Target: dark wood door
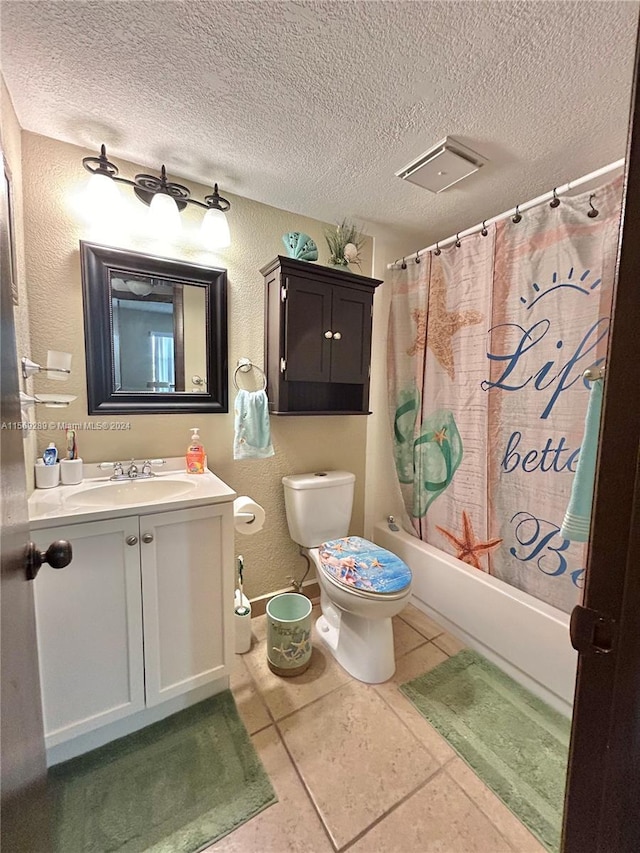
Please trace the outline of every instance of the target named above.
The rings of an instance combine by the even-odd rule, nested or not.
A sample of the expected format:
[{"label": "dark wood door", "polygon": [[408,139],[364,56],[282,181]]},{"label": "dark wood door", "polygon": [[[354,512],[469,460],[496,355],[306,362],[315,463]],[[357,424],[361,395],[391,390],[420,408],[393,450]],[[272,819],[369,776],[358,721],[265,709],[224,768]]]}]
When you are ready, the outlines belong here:
[{"label": "dark wood door", "polygon": [[6,186],[2,179],[2,197],[0,207],[0,313],[1,320],[0,413],[2,424],[0,431],[0,511],[2,523],[0,592],[1,622],[1,795],[0,848],[8,853],[43,853],[52,849],[48,839],[48,818],[44,785],[46,769],[38,667],[33,594],[33,584],[26,580],[24,554],[28,535],[25,473],[21,430],[11,427],[21,420],[9,261]]},{"label": "dark wood door", "polygon": [[640,242],[637,234],[640,221],[640,98],[637,55],[627,162],[623,226],[614,299],[613,323],[607,358],[596,484],[583,607],[575,609],[572,621],[572,639],[579,652],[563,830],[562,853],[637,853],[640,849],[640,470],[638,466],[640,443],[640,357],[637,340],[640,323]]},{"label": "dark wood door", "polygon": [[368,381],[370,360],[372,315],[373,294],[365,291],[343,288],[333,288],[331,325],[333,336],[331,342],[331,382],[364,384]]},{"label": "dark wood door", "polygon": [[307,278],[291,276],[286,276],[285,331],[285,354],[286,364],[285,377],[287,381],[314,382],[329,382],[331,377],[331,338],[325,335],[331,332],[331,296],[333,288],[322,282],[315,282]]}]

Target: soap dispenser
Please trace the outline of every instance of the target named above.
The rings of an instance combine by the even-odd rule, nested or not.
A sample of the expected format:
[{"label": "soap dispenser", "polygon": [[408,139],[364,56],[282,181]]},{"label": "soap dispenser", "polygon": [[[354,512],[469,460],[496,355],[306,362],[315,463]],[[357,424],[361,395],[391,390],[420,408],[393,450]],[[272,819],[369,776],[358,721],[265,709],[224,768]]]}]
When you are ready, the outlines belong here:
[{"label": "soap dispenser", "polygon": [[199,428],[191,428],[192,435],[190,442],[187,448],[186,457],[186,469],[188,474],[203,474],[206,466],[206,458],[205,451],[200,439],[199,432]]}]

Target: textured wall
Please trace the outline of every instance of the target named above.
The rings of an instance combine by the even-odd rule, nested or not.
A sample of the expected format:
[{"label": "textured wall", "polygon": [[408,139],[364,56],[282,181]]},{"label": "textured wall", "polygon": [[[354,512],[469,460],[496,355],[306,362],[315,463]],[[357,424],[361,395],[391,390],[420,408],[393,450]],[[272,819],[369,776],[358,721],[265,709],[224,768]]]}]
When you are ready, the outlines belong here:
[{"label": "textured wall", "polygon": [[391,428],[388,405],[387,351],[389,314],[391,303],[391,272],[385,268],[388,263],[417,251],[412,245],[383,237],[376,237],[373,268],[375,277],[385,281],[377,290],[374,305],[373,340],[371,371],[370,406],[372,413],[367,422],[366,493],[364,536],[370,539],[373,535],[373,525],[392,515],[408,529],[412,528],[405,510],[395,470]]},{"label": "textured wall", "polygon": [[[0,142],[11,177],[15,256],[14,276],[18,287],[18,304],[14,310],[16,332],[17,364],[22,356],[29,356],[31,352],[30,339],[28,297],[26,285],[23,218],[21,131],[9,93],[0,75]],[[36,437],[33,431],[28,434],[23,432],[27,482],[28,491],[33,490],[33,464],[36,454]],[[21,389],[29,391],[33,388],[33,380],[29,380],[26,385],[20,377]],[[35,409],[30,408],[30,416],[36,416]]]},{"label": "textured wall", "polygon": [[[93,152],[30,133],[23,133],[24,226],[33,360],[46,359],[47,348],[73,352],[72,376],[64,385],[36,377],[37,391],[75,393],[79,399],[66,409],[42,409],[39,414],[47,419],[94,423],[100,421],[130,421],[131,428],[124,431],[79,431],[78,438],[81,455],[88,462],[146,456],[178,456],[184,454],[192,426],[199,425],[211,469],[241,494],[249,494],[263,505],[268,516],[264,530],[255,536],[236,536],[236,552],[245,555],[247,592],[252,598],[287,585],[290,574],[304,571],[304,563],[289,537],[285,519],[281,480],[285,474],[332,468],[354,471],[358,481],[351,532],[362,532],[367,418],[360,416],[336,417],[272,417],[271,424],[276,455],[268,460],[232,461],[233,415],[163,415],[103,418],[87,416],[83,314],[78,240],[108,241],[84,219],[81,197],[88,178],[80,159]],[[290,230],[304,230],[318,243],[321,262],[327,258],[322,223],[238,197],[231,197],[232,207],[229,217],[233,246],[217,255],[202,252],[189,243],[201,220],[195,209],[183,213],[186,238],[172,246],[159,245],[138,233],[145,208],[127,195],[127,233],[118,237],[117,246],[228,268],[229,289],[229,363],[231,371],[241,355],[263,365],[263,280],[258,269],[283,250],[281,235]],[[54,439],[60,448],[65,434],[60,430],[38,432],[39,451]],[[117,161],[123,176],[128,177],[151,168]],[[202,198],[211,189],[188,181],[195,197]],[[369,239],[362,269],[371,270],[372,244]]]}]

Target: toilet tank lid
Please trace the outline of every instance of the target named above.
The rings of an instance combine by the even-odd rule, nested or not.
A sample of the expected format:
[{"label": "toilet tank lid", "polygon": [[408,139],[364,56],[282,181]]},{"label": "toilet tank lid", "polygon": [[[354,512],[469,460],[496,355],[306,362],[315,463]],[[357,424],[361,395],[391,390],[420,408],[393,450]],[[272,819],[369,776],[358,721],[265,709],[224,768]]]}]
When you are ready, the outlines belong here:
[{"label": "toilet tank lid", "polygon": [[298,489],[325,488],[349,484],[355,482],[355,474],[345,471],[321,471],[313,473],[290,475],[282,478],[282,482],[285,488]]}]

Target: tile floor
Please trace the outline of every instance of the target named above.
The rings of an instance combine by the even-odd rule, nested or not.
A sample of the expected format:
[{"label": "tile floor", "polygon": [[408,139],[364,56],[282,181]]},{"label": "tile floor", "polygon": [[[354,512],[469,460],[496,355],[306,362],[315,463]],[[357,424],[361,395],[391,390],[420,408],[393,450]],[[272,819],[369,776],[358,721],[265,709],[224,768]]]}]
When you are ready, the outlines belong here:
[{"label": "tile floor", "polygon": [[462,644],[410,604],[394,621],[397,667],[393,680],[377,686],[366,685],[347,676],[315,636],[311,666],[303,675],[286,679],[270,673],[266,661],[264,616],[252,620],[254,641],[250,653],[237,657],[231,685],[240,713],[280,800],[208,849],[212,853],[333,853],[346,850],[362,853],[545,853],[544,848],[472,771],[398,690],[399,685],[431,668],[462,648]]}]

